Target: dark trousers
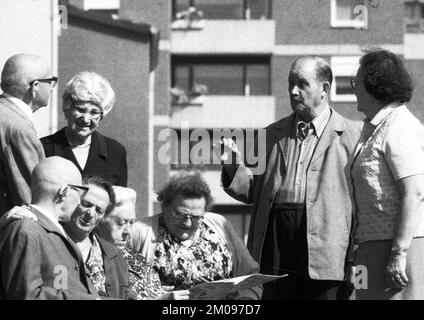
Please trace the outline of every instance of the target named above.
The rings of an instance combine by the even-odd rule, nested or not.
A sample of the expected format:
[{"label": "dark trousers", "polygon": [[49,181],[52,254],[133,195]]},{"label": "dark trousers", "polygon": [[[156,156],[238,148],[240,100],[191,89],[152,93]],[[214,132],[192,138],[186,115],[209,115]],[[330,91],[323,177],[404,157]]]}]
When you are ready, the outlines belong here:
[{"label": "dark trousers", "polygon": [[285,205],[271,211],[267,232],[263,248],[261,263],[261,273],[268,274],[280,275],[288,273],[287,277],[265,284],[262,299],[267,300],[328,300],[343,299],[347,298],[347,293],[343,282],[338,281],[320,280],[314,280],[309,277],[308,266],[308,248],[306,234],[306,209],[304,205],[294,204],[285,204]]}]

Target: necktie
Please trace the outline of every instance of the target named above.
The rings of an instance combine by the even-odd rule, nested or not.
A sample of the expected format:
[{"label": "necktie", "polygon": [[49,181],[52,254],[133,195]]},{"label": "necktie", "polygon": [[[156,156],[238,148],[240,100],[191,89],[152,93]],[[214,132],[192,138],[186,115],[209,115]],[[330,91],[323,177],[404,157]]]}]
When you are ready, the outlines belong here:
[{"label": "necktie", "polygon": [[298,128],[298,135],[301,141],[303,141],[308,135],[310,127],[310,124],[306,123],[302,121],[299,121],[297,126]]}]

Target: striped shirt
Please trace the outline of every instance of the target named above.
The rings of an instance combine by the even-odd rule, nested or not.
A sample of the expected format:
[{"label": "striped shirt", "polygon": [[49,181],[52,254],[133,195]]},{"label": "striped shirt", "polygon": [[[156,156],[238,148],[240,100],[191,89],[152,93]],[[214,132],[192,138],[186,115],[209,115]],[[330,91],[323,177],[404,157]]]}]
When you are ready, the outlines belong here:
[{"label": "striped shirt", "polygon": [[305,202],[306,190],[306,177],[307,169],[312,158],[313,153],[320,137],[326,126],[331,114],[332,113],[328,105],[318,116],[309,123],[309,130],[306,137],[303,140],[299,132],[298,127],[301,120],[296,116],[293,123],[291,135],[287,149],[283,151],[287,154],[287,169],[285,177],[281,187],[277,194],[274,202],[274,206],[286,203],[298,203],[302,204]]}]

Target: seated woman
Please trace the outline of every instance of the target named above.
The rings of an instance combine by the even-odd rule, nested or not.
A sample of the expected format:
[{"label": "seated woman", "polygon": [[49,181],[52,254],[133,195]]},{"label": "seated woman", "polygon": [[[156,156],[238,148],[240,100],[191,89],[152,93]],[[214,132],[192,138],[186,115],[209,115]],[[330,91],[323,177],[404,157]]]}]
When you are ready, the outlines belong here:
[{"label": "seated woman", "polygon": [[[162,285],[173,286],[178,290],[187,289],[197,284],[207,281],[212,281],[251,274],[259,272],[259,266],[250,255],[244,244],[229,221],[222,216],[206,211],[212,202],[210,189],[207,184],[199,174],[181,174],[172,178],[159,193],[158,199],[161,203],[162,213],[142,220],[133,225],[129,242],[130,247],[145,257],[147,261],[158,272]],[[262,287],[254,287],[239,292],[237,296],[230,298],[245,299],[261,299]]]},{"label": "seated woman", "polygon": [[61,156],[73,162],[79,169],[83,176],[99,176],[113,185],[127,186],[127,154],[125,148],[118,142],[97,132],[97,128],[112,109],[115,101],[115,94],[107,79],[96,73],[84,71],[77,74],[67,83],[62,98],[62,108],[68,125],[52,135],[41,138],[46,156]]},{"label": "seated woman", "polygon": [[130,231],[133,224],[136,218],[135,210],[136,196],[136,192],[129,188],[114,186],[116,200],[116,204],[111,212],[107,213],[98,226],[95,231],[101,237],[114,244],[122,253],[128,265],[130,286],[135,293],[137,300],[152,300],[163,299],[187,300],[189,296],[188,290],[172,291],[172,287],[168,287],[162,288],[161,282],[157,273],[151,266],[146,263],[145,257],[140,254],[129,249],[126,245],[129,239]]}]

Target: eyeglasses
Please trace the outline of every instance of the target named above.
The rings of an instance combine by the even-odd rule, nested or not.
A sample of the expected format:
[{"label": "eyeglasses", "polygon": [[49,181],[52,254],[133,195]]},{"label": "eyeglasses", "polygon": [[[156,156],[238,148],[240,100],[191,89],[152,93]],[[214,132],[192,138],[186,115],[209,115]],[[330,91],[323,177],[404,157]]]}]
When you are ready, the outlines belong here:
[{"label": "eyeglasses", "polygon": [[70,98],[72,108],[79,114],[82,115],[88,114],[92,120],[98,120],[103,116],[103,112],[99,110],[95,109],[90,109],[87,107],[83,107],[88,104],[95,106],[97,108],[99,108],[98,105],[90,101],[78,101],[78,102],[71,99]]},{"label": "eyeglasses", "polygon": [[123,227],[128,226],[128,228],[131,228],[135,222],[137,220],[133,219],[122,219],[116,216],[113,216],[111,217],[115,225],[120,229],[125,228]]},{"label": "eyeglasses", "polygon": [[180,219],[186,221],[184,220],[189,219],[193,222],[196,223],[202,220],[203,218],[203,216],[194,215],[182,213],[177,211],[172,211],[172,214],[175,218]]},{"label": "eyeglasses", "polygon": [[80,196],[89,190],[89,187],[77,185],[69,184],[67,186],[72,189],[78,192]]},{"label": "eyeglasses", "polygon": [[50,83],[51,87],[54,88],[56,86],[58,78],[56,77],[52,77],[50,78],[46,78],[36,79],[32,81],[29,84],[32,86],[33,85],[35,81],[42,82],[46,82]]},{"label": "eyeglasses", "polygon": [[355,78],[351,78],[350,81],[351,86],[354,90],[356,87],[356,82]]}]

